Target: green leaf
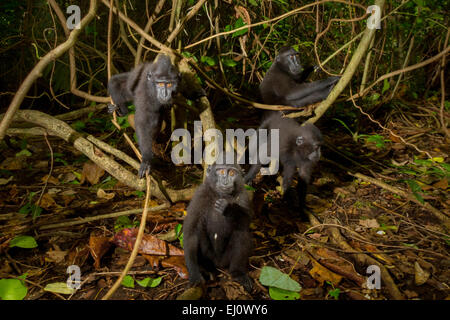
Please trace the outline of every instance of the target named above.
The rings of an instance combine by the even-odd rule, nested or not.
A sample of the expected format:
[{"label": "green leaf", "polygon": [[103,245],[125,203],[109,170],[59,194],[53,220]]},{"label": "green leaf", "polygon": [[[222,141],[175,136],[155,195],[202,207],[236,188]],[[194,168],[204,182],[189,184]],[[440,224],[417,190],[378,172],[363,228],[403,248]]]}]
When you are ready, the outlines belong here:
[{"label": "green leaf", "polygon": [[76,176],[78,180],[81,180],[81,174],[77,172],[72,170],[72,173]]},{"label": "green leaf", "polygon": [[417,245],[413,244],[403,243],[401,244],[407,247],[411,247],[417,249],[419,249]]},{"label": "green leaf", "polygon": [[68,287],[66,282],[57,282],[55,283],[51,283],[46,285],[44,289],[44,291],[46,291],[63,294],[71,294],[75,292],[76,290],[72,288]]},{"label": "green leaf", "polygon": [[15,155],[16,157],[25,156],[29,157],[33,155],[32,154],[29,150],[25,149],[22,150]]},{"label": "green leaf", "polygon": [[413,194],[418,201],[422,204],[424,204],[424,200],[422,196],[418,193],[417,192],[413,192]]},{"label": "green leaf", "polygon": [[301,286],[296,281],[292,279],[286,274],[275,268],[268,266],[264,266],[261,271],[259,281],[265,286],[274,287],[290,291],[298,292],[301,290]]},{"label": "green leaf", "polygon": [[21,214],[25,214],[26,215],[31,212],[31,203],[28,203],[26,204],[22,207],[19,209],[19,213]]},{"label": "green leaf", "polygon": [[405,180],[411,189],[412,192],[421,192],[422,190],[422,189],[418,183],[414,180]]},{"label": "green leaf", "polygon": [[225,66],[230,67],[235,67],[237,64],[237,62],[232,59],[226,58],[228,59],[223,59],[222,61]]},{"label": "green leaf", "polygon": [[12,249],[12,247],[29,248],[34,248],[38,246],[35,239],[33,237],[29,236],[16,236],[15,238],[10,241],[9,245]]},{"label": "green leaf", "polygon": [[86,127],[85,123],[79,120],[75,121],[72,125],[72,128],[77,131],[80,131]]},{"label": "green leaf", "polygon": [[146,194],[142,191],[135,191],[134,194],[138,197],[142,197]]},{"label": "green leaf", "polygon": [[390,87],[389,81],[386,79],[384,79],[383,87],[382,90],[382,94],[384,94],[384,92],[388,90]]},{"label": "green leaf", "polygon": [[182,224],[178,224],[175,226],[175,230],[177,237],[180,236],[182,227]]},{"label": "green leaf", "polygon": [[134,288],[134,280],[130,275],[126,275],[122,281],[122,283],[121,284],[126,287],[130,288]]},{"label": "green leaf", "polygon": [[135,226],[132,222],[128,217],[129,216],[121,216],[117,218],[114,224],[114,230],[116,233],[120,231],[125,228],[132,228]]},{"label": "green leaf", "polygon": [[40,207],[34,204],[31,205],[32,218],[34,219],[40,216],[42,212],[43,209]]},{"label": "green leaf", "polygon": [[215,59],[207,56],[202,56],[201,58],[201,62],[208,64],[210,66],[215,66],[216,64]]},{"label": "green leaf", "polygon": [[297,292],[285,290],[274,287],[269,287],[269,293],[270,297],[274,300],[296,300],[300,298],[300,294]]},{"label": "green leaf", "polygon": [[258,2],[257,4],[256,0],[249,0],[249,3],[253,6],[258,6]]},{"label": "green leaf", "polygon": [[253,187],[249,185],[246,185],[244,186],[246,190],[255,191],[257,190]]},{"label": "green leaf", "polygon": [[[241,16],[235,23],[234,28],[235,29],[239,28],[246,25],[243,20]],[[233,38],[236,37],[243,35],[248,32],[248,28],[245,28],[245,29],[237,31],[234,33],[232,35]]]},{"label": "green leaf", "polygon": [[381,94],[375,93],[369,98],[371,101],[375,101],[379,99],[380,95]]},{"label": "green leaf", "polygon": [[27,288],[21,280],[15,279],[0,279],[0,299],[5,300],[23,300],[27,293]]},{"label": "green leaf", "polygon": [[335,288],[335,289],[329,291],[328,293],[330,296],[335,298],[335,300],[339,300],[338,299],[340,293],[340,289],[339,288]]},{"label": "green leaf", "polygon": [[149,277],[146,278],[142,280],[136,280],[136,281],[140,286],[145,287],[152,287],[152,288],[157,286],[161,283],[162,277],[160,277],[153,279]]}]

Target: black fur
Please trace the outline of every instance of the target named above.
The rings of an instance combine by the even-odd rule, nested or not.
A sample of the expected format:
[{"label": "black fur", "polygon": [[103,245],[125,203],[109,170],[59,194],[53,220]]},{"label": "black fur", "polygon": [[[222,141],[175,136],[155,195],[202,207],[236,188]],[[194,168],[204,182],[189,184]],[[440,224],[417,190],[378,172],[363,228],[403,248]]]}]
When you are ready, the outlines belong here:
[{"label": "black fur", "polygon": [[[200,269],[211,265],[221,268],[228,268],[233,278],[240,283],[250,292],[252,285],[252,280],[247,276],[248,259],[252,249],[252,240],[249,226],[253,213],[247,193],[244,187],[240,165],[213,165],[208,167],[206,179],[202,185],[198,187],[187,209],[187,215],[183,223],[185,259],[189,274],[189,279],[192,284],[197,284],[205,282]],[[222,168],[235,171],[235,179],[229,181],[230,176],[223,178],[228,181],[224,181],[215,171]]]},{"label": "black fur", "polygon": [[[282,170],[283,182],[282,187],[285,195],[292,182],[296,169],[298,170],[299,178],[297,189],[300,205],[300,210],[302,210],[305,203],[305,199],[307,190],[307,185],[310,183],[313,170],[320,158],[321,153],[320,148],[323,142],[323,139],[320,131],[315,125],[308,123],[301,127],[294,119],[283,117],[277,113],[273,113],[267,117],[265,121],[261,124],[261,129],[279,129],[279,159]],[[245,177],[245,182],[248,183],[253,179],[261,168],[261,164],[256,164],[251,166],[250,170]],[[270,151],[270,138],[267,145]]]},{"label": "black fur", "polygon": [[326,98],[340,77],[330,77],[326,79],[307,83],[303,83],[309,75],[314,69],[314,67],[309,67],[304,69],[300,63],[299,55],[297,51],[290,47],[283,47],[280,51],[269,69],[260,85],[260,92],[264,103],[269,104],[278,104],[299,107],[318,102]]},{"label": "black fur", "polygon": [[[163,55],[155,62],[140,65],[130,72],[123,73],[112,76],[108,83],[108,91],[112,98],[114,105],[109,105],[107,110],[111,113],[117,111],[120,116],[125,116],[128,112],[126,102],[133,101],[136,107],[135,120],[135,125],[140,151],[142,155],[142,160],[138,175],[140,178],[144,177],[146,171],[150,169],[151,161],[153,156],[152,147],[153,140],[159,128],[160,106],[172,104],[172,98],[178,87],[180,80],[180,75],[176,68],[172,64],[168,56]],[[162,83],[162,87],[157,86]]]}]

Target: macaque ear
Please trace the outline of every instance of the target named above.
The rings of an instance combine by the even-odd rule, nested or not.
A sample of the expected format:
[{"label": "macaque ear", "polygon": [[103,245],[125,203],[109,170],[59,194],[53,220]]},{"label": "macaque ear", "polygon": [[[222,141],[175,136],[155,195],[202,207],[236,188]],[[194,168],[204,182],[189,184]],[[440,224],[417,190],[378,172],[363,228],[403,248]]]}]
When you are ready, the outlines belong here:
[{"label": "macaque ear", "polygon": [[296,139],[296,145],[299,146],[303,144],[304,140],[303,136],[298,136]]},{"label": "macaque ear", "polygon": [[151,81],[150,80],[152,79],[152,75],[153,76],[151,71],[149,71],[147,75],[147,80]]}]

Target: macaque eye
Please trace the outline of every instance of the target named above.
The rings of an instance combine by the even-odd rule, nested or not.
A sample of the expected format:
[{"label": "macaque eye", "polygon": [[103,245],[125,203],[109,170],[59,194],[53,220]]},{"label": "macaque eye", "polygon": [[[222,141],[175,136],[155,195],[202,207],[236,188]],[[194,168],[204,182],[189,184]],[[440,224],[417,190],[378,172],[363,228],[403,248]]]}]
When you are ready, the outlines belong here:
[{"label": "macaque eye", "polygon": [[230,170],[229,173],[230,176],[234,176],[235,175],[235,171],[234,170]]},{"label": "macaque eye", "polygon": [[164,83],[162,82],[160,82],[156,84],[160,87],[164,87]]},{"label": "macaque eye", "polygon": [[223,175],[221,176],[225,175],[225,169],[220,169],[215,172],[219,175]]},{"label": "macaque eye", "polygon": [[172,87],[172,83],[167,83],[167,87],[170,87],[168,88]]}]

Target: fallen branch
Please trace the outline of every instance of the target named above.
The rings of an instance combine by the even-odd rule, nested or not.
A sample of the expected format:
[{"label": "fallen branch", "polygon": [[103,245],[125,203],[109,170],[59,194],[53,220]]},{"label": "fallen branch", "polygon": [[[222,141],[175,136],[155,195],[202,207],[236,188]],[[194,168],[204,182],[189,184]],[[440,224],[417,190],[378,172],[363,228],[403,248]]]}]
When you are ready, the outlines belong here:
[{"label": "fallen branch", "polygon": [[[142,209],[132,209],[129,210],[112,213],[83,218],[82,219],[78,218],[68,221],[60,223],[45,225],[39,227],[40,230],[44,230],[58,228],[66,227],[83,224],[94,221],[99,220],[119,217],[120,216],[125,216],[142,212]],[[148,209],[149,212],[159,211],[167,208],[170,206],[166,203],[161,205],[160,205],[149,208]]]},{"label": "fallen branch", "polygon": [[[380,268],[382,281],[387,290],[393,299],[398,300],[402,300],[405,298],[398,288],[387,270],[383,265],[373,258],[363,253],[358,253],[351,256],[359,263],[367,266],[372,265],[376,265]],[[328,230],[330,230],[333,242],[339,247],[344,250],[349,251],[355,251],[346,241],[340,232],[336,227],[332,227]],[[322,224],[312,213],[307,212],[310,222],[313,226]]]},{"label": "fallen branch", "polygon": [[[73,144],[75,148],[84,154],[95,163],[117,179],[130,187],[137,190],[145,190],[145,179],[137,179],[135,174],[126,169],[114,160],[107,156],[100,148],[103,144],[97,142],[100,141],[92,137],[91,140],[98,143],[98,147],[73,129],[66,123],[44,113],[32,110],[18,111],[13,120],[22,120],[44,127],[50,135],[58,136],[64,140]],[[195,188],[187,188],[189,189],[175,190],[167,189],[167,193],[173,202],[182,201],[190,199],[193,195]],[[40,128],[20,129],[12,129],[7,130],[9,134],[18,133],[25,133],[40,135],[45,133],[44,129]],[[158,182],[152,179],[151,193],[158,199],[166,200],[166,198],[158,186]],[[107,149],[114,150],[115,155],[120,155],[120,151],[109,146]],[[126,159],[133,165],[133,160]]]},{"label": "fallen branch", "polygon": [[369,177],[364,175],[360,173],[354,173],[348,172],[348,174],[360,179],[378,186],[382,188],[392,192],[392,193],[400,195],[408,200],[416,203],[428,210],[437,218],[442,222],[445,228],[450,228],[450,219],[446,215],[442,213],[427,202],[422,203],[418,200],[411,194],[400,189],[387,184],[374,178]]}]

